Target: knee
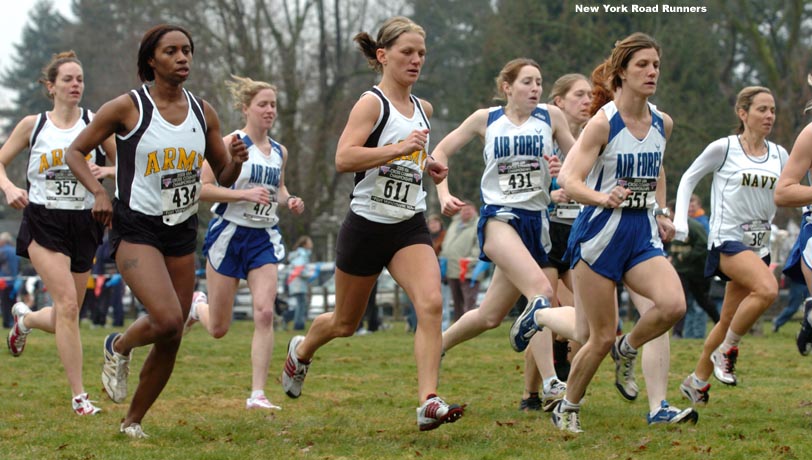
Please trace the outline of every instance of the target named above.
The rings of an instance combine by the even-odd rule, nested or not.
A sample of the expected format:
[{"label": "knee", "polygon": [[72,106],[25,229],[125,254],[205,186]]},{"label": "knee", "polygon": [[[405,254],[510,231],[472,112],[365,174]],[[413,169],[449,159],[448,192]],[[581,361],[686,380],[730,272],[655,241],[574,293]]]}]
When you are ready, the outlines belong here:
[{"label": "knee", "polygon": [[273,326],[274,312],[273,305],[268,306],[255,306],[253,313],[254,317],[253,318],[255,326],[259,326],[263,328],[267,328]]},{"label": "knee", "polygon": [[76,301],[74,300],[58,305],[56,308],[57,317],[65,320],[69,320],[73,321],[78,320],[80,309]]},{"label": "knee", "polygon": [[344,322],[338,323],[334,326],[333,330],[335,337],[349,337],[354,335],[358,326],[357,324],[351,324]]},{"label": "knee", "polygon": [[420,312],[424,316],[442,316],[442,306],[443,300],[441,291],[434,292],[429,293],[419,299],[415,299],[414,305],[415,309]]},{"label": "knee", "polygon": [[211,334],[213,338],[218,339],[219,339],[225,336],[229,330],[229,325],[227,324],[225,325],[217,325],[213,327],[212,326]]},{"label": "knee", "polygon": [[759,285],[753,293],[759,300],[765,310],[774,303],[778,295],[778,286],[776,281],[770,280],[773,282],[762,283],[764,284]]},{"label": "knee", "polygon": [[168,341],[181,336],[184,325],[181,315],[178,315],[177,318],[173,318],[154,324],[154,328],[157,340],[155,341]]},{"label": "knee", "polygon": [[498,318],[497,316],[484,314],[480,311],[481,324],[486,330],[494,329],[500,326],[502,322],[502,318]]},{"label": "knee", "polygon": [[597,334],[593,334],[589,337],[588,341],[592,346],[595,353],[600,354],[600,356],[606,356],[611,349],[616,339],[616,335],[614,331],[610,331],[606,333]]},{"label": "knee", "polygon": [[686,303],[683,301],[677,301],[661,305],[661,311],[665,317],[668,323],[673,324],[677,323],[681,319],[685,316],[687,309]]}]

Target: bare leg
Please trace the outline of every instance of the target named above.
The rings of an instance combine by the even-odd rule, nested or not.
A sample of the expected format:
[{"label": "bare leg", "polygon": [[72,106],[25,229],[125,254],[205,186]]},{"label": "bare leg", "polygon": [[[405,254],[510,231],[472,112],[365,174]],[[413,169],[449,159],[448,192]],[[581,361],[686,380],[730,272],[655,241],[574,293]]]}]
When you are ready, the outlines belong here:
[{"label": "bare leg", "polygon": [[127,355],[133,348],[153,344],[141,370],[139,382],[123,424],[127,426],[133,423],[139,423],[160,394],[170,378],[181,341],[184,323],[190,307],[194,284],[194,254],[177,257],[165,257],[154,247],[121,241],[117,253],[116,260],[124,279],[146,308],[148,315],[138,319],[126,330],[114,344],[115,352]]},{"label": "bare leg", "polygon": [[274,338],[273,322],[277,283],[277,264],[267,264],[252,270],[248,274],[248,283],[253,299],[253,313],[254,329],[251,352],[252,372],[252,391],[264,390],[266,384],[271,357],[273,352]]},{"label": "bare leg", "polygon": [[417,244],[400,249],[390,262],[388,268],[396,282],[402,286],[413,303],[418,320],[414,341],[414,350],[417,367],[418,394],[420,405],[424,402],[429,394],[436,394],[439,375],[439,366],[442,347],[442,301],[439,266],[436,262],[436,257],[431,247],[423,244]]},{"label": "bare leg", "polygon": [[38,312],[34,312],[25,316],[25,327],[36,328],[55,333],[56,346],[73,395],[84,393],[82,378],[83,358],[79,327],[79,306],[83,302],[89,272],[71,274],[70,267],[71,260],[68,256],[45,248],[32,241],[28,249],[32,263],[47,287],[54,302],[54,308]]},{"label": "bare leg", "polygon": [[[201,303],[196,306],[196,312],[199,321],[211,336],[218,339],[225,336],[231,324],[232,319],[234,299],[238,288],[239,280],[219,273],[207,262],[206,271],[208,304]],[[273,285],[276,286],[276,278],[273,278]],[[268,284],[272,283],[269,279]]]},{"label": "bare leg", "polygon": [[756,254],[750,251],[744,251],[734,255],[721,254],[720,269],[733,280],[727,283],[726,290],[719,322],[713,327],[705,341],[701,355],[696,367],[695,374],[699,379],[707,381],[713,370],[713,365],[709,356],[722,344],[729,329],[740,336],[745,335],[766,309],[770,306],[777,296],[778,290],[777,282],[769,269]]}]

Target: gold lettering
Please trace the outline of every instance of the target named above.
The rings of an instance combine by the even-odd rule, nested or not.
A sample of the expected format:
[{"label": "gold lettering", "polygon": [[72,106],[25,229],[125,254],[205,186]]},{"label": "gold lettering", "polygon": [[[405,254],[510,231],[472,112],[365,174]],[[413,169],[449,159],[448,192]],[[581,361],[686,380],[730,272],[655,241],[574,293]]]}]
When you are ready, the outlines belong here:
[{"label": "gold lettering", "polygon": [[144,176],[148,176],[154,173],[159,173],[160,169],[157,157],[157,151],[154,151],[147,154],[147,165],[146,170]]},{"label": "gold lettering", "polygon": [[63,150],[61,149],[56,149],[52,151],[52,154],[53,162],[52,166],[60,166],[64,165],[63,160]]},{"label": "gold lettering", "polygon": [[164,159],[163,163],[162,170],[175,169],[174,164],[175,159],[177,154],[177,151],[174,147],[164,148]]},{"label": "gold lettering", "polygon": [[42,154],[40,158],[40,163],[39,172],[40,174],[47,170],[50,167],[47,159],[47,154]]},{"label": "gold lettering", "polygon": [[179,148],[178,151],[179,155],[178,156],[177,169],[191,171],[194,166],[194,160],[196,152],[192,151],[190,155],[187,154],[184,148]]},{"label": "gold lettering", "polygon": [[65,164],[62,160],[62,155],[63,153],[62,149],[51,150],[51,154],[54,159],[54,163],[50,166],[64,166]]}]

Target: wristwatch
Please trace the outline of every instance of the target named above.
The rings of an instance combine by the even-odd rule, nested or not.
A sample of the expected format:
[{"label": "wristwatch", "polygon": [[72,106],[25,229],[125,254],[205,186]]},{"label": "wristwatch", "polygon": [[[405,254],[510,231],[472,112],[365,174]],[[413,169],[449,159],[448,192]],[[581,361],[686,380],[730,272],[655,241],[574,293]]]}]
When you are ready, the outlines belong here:
[{"label": "wristwatch", "polygon": [[670,209],[668,208],[656,208],[653,213],[655,217],[661,215],[670,218],[671,216]]}]

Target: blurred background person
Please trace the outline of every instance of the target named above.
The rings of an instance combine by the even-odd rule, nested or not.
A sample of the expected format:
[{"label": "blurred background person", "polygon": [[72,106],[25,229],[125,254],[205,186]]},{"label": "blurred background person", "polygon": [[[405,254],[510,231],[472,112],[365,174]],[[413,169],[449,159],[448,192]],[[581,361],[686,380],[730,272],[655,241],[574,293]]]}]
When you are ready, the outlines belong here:
[{"label": "blurred background person", "polygon": [[312,239],[309,236],[305,235],[299,238],[294,245],[289,257],[290,273],[287,280],[287,287],[290,298],[294,299],[294,330],[304,330],[308,314],[308,290],[309,288],[308,279],[305,273],[307,265],[311,260],[313,245]]}]

